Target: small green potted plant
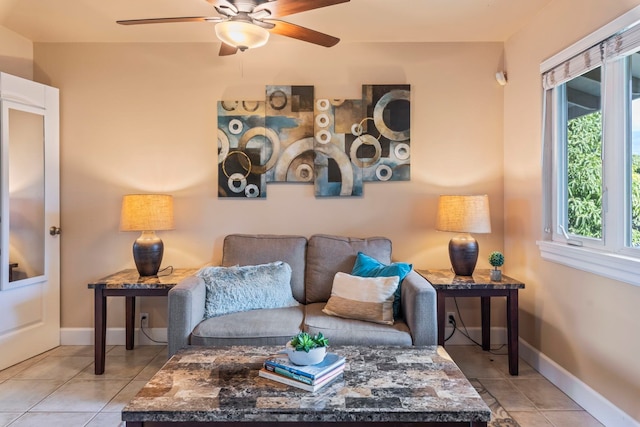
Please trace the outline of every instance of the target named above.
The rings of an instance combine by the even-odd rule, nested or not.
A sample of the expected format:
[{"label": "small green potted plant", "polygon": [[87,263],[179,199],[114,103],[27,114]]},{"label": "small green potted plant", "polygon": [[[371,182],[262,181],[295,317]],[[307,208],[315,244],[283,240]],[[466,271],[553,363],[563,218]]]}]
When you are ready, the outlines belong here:
[{"label": "small green potted plant", "polygon": [[321,332],[314,336],[311,335],[306,332],[301,332],[289,341],[284,352],[287,354],[291,362],[297,365],[312,365],[322,362],[326,354],[326,350],[329,343],[327,339]]},{"label": "small green potted plant", "polygon": [[489,261],[490,265],[494,267],[494,269],[490,271],[490,279],[493,281],[501,281],[502,275],[502,271],[497,268],[500,267],[504,264],[504,255],[498,251],[493,251],[489,256]]}]

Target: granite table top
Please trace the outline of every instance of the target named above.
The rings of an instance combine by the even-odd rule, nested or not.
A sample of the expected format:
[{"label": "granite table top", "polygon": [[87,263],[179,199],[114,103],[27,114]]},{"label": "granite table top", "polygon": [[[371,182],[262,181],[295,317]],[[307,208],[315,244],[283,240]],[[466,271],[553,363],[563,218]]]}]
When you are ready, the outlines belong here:
[{"label": "granite table top", "polygon": [[331,347],[331,351],[347,357],[344,373],[316,392],[309,392],[258,376],[258,372],[267,356],[277,352],[280,347],[247,347],[237,346],[217,348],[194,347],[182,350],[172,357],[123,409],[122,420],[129,422],[308,422],[312,423],[331,422],[480,422],[489,422],[491,415],[490,409],[442,347],[363,347],[359,346]]},{"label": "granite table top", "polygon": [[89,289],[103,288],[108,289],[169,289],[176,285],[183,279],[196,273],[200,269],[194,268],[176,268],[171,270],[171,274],[165,274],[161,273],[157,276],[141,277],[136,269],[125,269],[88,284]]},{"label": "granite table top", "polygon": [[490,269],[475,269],[472,276],[458,276],[449,269],[427,269],[425,270],[417,270],[418,273],[431,283],[434,288],[439,289],[488,289],[493,290],[522,289],[526,287],[524,283],[503,274],[501,281],[492,281],[490,277]]}]

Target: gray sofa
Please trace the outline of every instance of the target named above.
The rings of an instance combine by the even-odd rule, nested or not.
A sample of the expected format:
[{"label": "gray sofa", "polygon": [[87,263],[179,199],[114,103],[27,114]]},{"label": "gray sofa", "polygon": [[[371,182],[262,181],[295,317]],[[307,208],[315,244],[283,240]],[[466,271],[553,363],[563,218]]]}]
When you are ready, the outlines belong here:
[{"label": "gray sofa", "polygon": [[272,345],[283,345],[293,336],[303,330],[313,334],[321,332],[330,339],[330,345],[343,345],[352,344],[409,346],[414,345],[437,345],[436,292],[428,282],[412,270],[401,285],[401,320],[396,320],[393,325],[387,325],[326,315],[322,310],[330,296],[334,277],[337,272],[351,273],[358,251],[387,264],[391,262],[391,240],[381,237],[363,239],[315,234],[309,238],[283,235],[248,235],[234,234],[224,237],[222,266],[246,266],[281,261],[288,263],[292,270],[291,280],[292,294],[301,305],[294,307],[251,310],[204,319],[206,287],[203,279],[195,276],[188,277],[170,290],[168,300],[168,345],[169,357],[185,346]]}]

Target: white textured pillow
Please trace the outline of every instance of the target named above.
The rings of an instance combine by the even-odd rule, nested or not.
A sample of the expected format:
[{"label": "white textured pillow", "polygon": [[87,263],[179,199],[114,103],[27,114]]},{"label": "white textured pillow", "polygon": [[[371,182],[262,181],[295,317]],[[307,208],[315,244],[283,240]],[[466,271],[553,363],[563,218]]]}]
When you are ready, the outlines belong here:
[{"label": "white textured pillow", "polygon": [[250,266],[216,267],[204,267],[195,274],[204,280],[206,289],[204,318],[219,316],[236,312],[251,310],[290,307],[299,305],[292,295],[291,284],[291,268],[287,263],[280,261],[272,263]]},{"label": "white textured pillow", "polygon": [[394,323],[393,310],[394,293],[399,283],[399,276],[369,278],[354,276],[345,273],[337,272],[334,278],[331,296],[322,311],[326,314],[346,318],[362,320],[389,325]]}]

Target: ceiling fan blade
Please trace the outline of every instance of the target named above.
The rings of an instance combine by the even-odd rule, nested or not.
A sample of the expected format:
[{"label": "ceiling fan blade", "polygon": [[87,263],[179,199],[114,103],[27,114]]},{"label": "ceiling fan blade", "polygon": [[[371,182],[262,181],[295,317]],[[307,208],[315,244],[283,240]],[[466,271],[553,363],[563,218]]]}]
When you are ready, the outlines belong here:
[{"label": "ceiling fan blade", "polygon": [[331,47],[337,44],[340,40],[340,39],[314,30],[284,21],[274,20],[268,20],[276,26],[269,31],[274,33],[308,42],[327,47]]},{"label": "ceiling fan blade", "polygon": [[236,54],[238,50],[238,48],[227,44],[223,42],[222,42],[220,47],[219,56],[228,56]]},{"label": "ceiling fan blade", "polygon": [[161,23],[189,22],[219,22],[226,19],[218,17],[172,17],[170,18],[155,18],[145,19],[123,20],[116,21],[118,24],[125,25],[150,24]]},{"label": "ceiling fan blade", "polygon": [[253,13],[255,13],[265,9],[271,11],[271,17],[276,18],[282,17],[310,10],[331,6],[351,1],[349,0],[275,0],[273,1],[268,1],[257,6],[253,9]]}]

